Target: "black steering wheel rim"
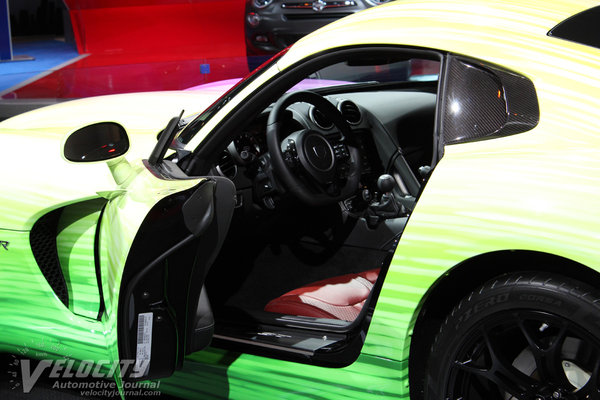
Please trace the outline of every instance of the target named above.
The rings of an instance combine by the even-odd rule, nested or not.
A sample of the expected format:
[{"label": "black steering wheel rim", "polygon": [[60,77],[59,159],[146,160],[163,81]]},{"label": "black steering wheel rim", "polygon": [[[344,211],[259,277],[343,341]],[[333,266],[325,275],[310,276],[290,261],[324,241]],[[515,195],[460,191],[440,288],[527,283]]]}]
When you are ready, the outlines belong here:
[{"label": "black steering wheel rim", "polygon": [[[360,176],[360,153],[357,147],[349,145],[345,139],[351,135],[351,128],[342,115],[333,104],[319,94],[309,91],[298,91],[286,94],[277,101],[270,112],[267,124],[267,145],[275,174],[292,194],[308,205],[319,206],[334,203],[346,199],[358,188]],[[304,102],[314,106],[329,119],[340,132],[342,136],[341,140],[348,150],[348,169],[344,184],[336,194],[318,193],[308,187],[285,162],[281,148],[282,121],[285,110],[291,105],[299,102]],[[317,131],[307,131],[308,135],[325,137]],[[335,166],[332,164],[333,171],[335,174]]]}]

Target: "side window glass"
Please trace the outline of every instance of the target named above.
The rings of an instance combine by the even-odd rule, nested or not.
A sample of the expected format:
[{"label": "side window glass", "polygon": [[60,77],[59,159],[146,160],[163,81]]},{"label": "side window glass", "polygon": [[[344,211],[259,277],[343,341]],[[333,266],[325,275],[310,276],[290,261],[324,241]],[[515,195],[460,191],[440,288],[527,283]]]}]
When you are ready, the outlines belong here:
[{"label": "side window glass", "polygon": [[382,83],[397,82],[424,81],[437,81],[438,77],[440,62],[435,60],[421,59],[417,58],[395,61],[392,59],[384,59],[376,60],[366,57],[362,59],[355,59],[332,65],[324,68],[312,74],[309,78],[316,79],[344,81],[355,83],[368,82],[378,82]]}]

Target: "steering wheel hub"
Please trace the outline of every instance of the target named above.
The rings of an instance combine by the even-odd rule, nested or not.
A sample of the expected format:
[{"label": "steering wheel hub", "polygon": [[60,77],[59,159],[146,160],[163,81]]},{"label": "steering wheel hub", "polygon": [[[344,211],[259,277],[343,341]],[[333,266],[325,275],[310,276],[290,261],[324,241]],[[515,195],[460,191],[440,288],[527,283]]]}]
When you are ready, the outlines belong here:
[{"label": "steering wheel hub", "polygon": [[316,133],[311,132],[303,139],[303,146],[304,154],[309,165],[319,171],[323,172],[327,172],[333,169],[335,161],[333,149],[327,140],[322,136]]},{"label": "steering wheel hub", "polygon": [[[358,148],[349,144],[345,137],[351,134],[350,127],[337,108],[325,98],[314,92],[300,91],[284,95],[273,106],[267,124],[267,143],[275,174],[292,194],[307,204],[315,206],[324,205],[343,200],[357,191],[360,177],[360,152]],[[284,110],[290,105],[298,102],[304,102],[312,105],[328,118],[338,130],[338,134],[333,142],[317,130],[306,129],[294,132],[283,137],[282,131]]]}]

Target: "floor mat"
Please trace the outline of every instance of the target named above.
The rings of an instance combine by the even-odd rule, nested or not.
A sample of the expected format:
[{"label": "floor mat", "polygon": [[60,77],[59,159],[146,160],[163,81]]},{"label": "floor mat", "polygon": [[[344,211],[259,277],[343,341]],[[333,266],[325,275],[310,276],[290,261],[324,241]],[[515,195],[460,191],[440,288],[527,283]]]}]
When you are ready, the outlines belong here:
[{"label": "floor mat", "polygon": [[[380,267],[387,253],[382,251],[346,246],[332,254],[328,249],[320,245],[303,242],[292,244],[276,244],[266,247],[255,257],[251,257],[249,253],[238,248],[236,252],[230,249],[225,253],[229,255],[221,258],[212,268],[209,274],[208,291],[215,307],[222,301],[226,307],[255,310],[262,310],[269,301],[289,291],[310,283],[324,279],[349,273],[356,273]],[[221,286],[216,294],[211,288],[215,285],[222,286],[223,282],[227,282],[225,291]]]}]

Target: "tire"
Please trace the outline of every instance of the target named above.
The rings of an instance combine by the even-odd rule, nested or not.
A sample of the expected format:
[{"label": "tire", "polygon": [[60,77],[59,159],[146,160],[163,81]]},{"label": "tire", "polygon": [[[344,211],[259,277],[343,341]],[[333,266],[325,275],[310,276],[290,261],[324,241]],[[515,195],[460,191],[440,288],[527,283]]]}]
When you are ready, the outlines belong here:
[{"label": "tire", "polygon": [[577,281],[551,274],[522,273],[503,276],[488,282],[462,300],[445,320],[434,342],[428,364],[425,388],[425,400],[517,400],[600,399],[600,291]]}]

